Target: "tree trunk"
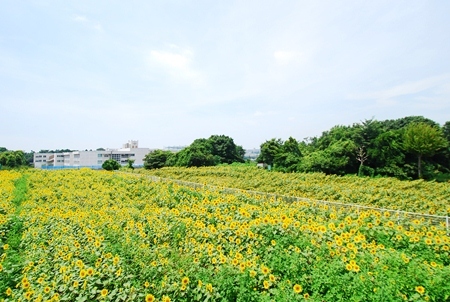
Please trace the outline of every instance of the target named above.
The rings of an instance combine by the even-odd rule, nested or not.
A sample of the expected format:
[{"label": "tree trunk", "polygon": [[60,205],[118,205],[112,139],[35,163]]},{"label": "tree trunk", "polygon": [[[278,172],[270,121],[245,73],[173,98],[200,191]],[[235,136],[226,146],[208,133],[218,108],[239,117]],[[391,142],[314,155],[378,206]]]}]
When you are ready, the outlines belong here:
[{"label": "tree trunk", "polygon": [[420,153],[418,156],[418,175],[419,179],[422,179],[422,173],[421,160],[422,156]]}]

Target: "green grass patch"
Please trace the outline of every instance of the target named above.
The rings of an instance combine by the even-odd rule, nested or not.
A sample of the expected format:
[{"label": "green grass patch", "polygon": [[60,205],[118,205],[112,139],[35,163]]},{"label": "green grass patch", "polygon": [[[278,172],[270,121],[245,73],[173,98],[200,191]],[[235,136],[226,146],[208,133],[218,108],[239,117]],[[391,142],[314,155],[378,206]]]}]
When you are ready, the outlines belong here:
[{"label": "green grass patch", "polygon": [[22,207],[22,203],[27,199],[27,176],[25,175],[15,181],[15,189],[13,194],[14,196],[12,202],[16,207],[15,212],[8,220],[8,222],[0,227],[0,234],[2,234],[0,250],[0,255],[4,254],[6,256],[1,264],[0,276],[0,297],[4,295],[8,288],[13,288],[20,280],[23,263],[21,241],[24,225],[23,220],[19,217]]}]

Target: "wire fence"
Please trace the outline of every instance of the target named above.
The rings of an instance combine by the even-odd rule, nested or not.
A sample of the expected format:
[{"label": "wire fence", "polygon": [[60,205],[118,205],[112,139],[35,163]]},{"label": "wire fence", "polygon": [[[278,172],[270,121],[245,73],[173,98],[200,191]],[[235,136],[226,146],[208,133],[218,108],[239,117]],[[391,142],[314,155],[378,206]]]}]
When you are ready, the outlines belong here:
[{"label": "wire fence", "polygon": [[282,201],[290,203],[295,202],[302,202],[308,205],[317,207],[318,206],[326,207],[328,209],[336,209],[349,210],[358,212],[367,211],[374,211],[383,214],[388,213],[391,218],[396,219],[398,224],[408,224],[418,219],[421,223],[427,223],[431,225],[440,225],[446,228],[447,235],[450,236],[450,220],[449,216],[443,216],[427,214],[391,209],[374,207],[362,205],[337,202],[333,201],[317,200],[306,198],[256,191],[232,188],[221,187],[217,186],[186,181],[141,174],[125,172],[119,172],[133,175],[146,177],[147,178],[154,182],[160,182],[175,183],[179,185],[190,187],[196,189],[206,189],[218,191],[218,192],[227,194],[240,195],[244,194],[257,199],[261,199]]}]

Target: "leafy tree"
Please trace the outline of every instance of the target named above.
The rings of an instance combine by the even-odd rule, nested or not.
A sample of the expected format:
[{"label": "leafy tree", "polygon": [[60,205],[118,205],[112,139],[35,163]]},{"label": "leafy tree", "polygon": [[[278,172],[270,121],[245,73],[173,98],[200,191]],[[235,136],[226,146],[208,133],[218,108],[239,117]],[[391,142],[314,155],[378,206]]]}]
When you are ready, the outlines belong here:
[{"label": "leafy tree", "polygon": [[134,165],[135,160],[131,159],[127,159],[127,167],[130,169],[134,170],[134,168],[133,163]]},{"label": "leafy tree", "polygon": [[7,148],[3,147],[0,147],[0,153],[3,152],[8,151]]},{"label": "leafy tree", "polygon": [[120,165],[116,160],[112,159],[108,159],[102,164],[102,168],[108,171],[118,170],[120,167]]},{"label": "leafy tree", "polygon": [[26,160],[24,152],[20,150],[16,150],[18,151],[5,151],[0,153],[0,165],[11,168],[14,168],[22,166],[27,165],[27,160]]},{"label": "leafy tree", "polygon": [[375,169],[375,173],[379,175],[396,177],[400,179],[408,179],[411,171],[410,166],[406,162],[406,156],[403,147],[403,135],[401,130],[391,130],[382,133],[375,138],[372,143],[372,148],[368,150],[368,155],[371,160],[372,167]]},{"label": "leafy tree", "polygon": [[[378,121],[372,118],[349,126],[336,125],[318,137],[307,138],[303,141],[295,143],[293,139],[289,139],[292,143],[284,142],[280,139],[272,139],[261,144],[260,154],[257,160],[274,166],[275,170],[290,172],[294,171],[313,172],[321,172],[340,175],[348,174],[392,176],[401,179],[411,179],[417,175],[419,170],[424,171],[427,178],[438,179],[436,175],[447,173],[450,177],[450,148],[439,148],[430,153],[420,155],[404,148],[405,130],[410,125],[421,123],[437,129],[441,128],[448,147],[450,143],[450,122],[445,123],[442,128],[434,121],[421,116],[411,116],[392,120]],[[425,164],[421,160],[425,155],[429,157]],[[418,155],[420,159],[420,170],[417,166]],[[288,146],[295,146],[295,148],[288,148]]]},{"label": "leafy tree", "polygon": [[25,152],[24,155],[28,166],[32,166],[33,165],[34,157],[34,151],[30,151],[32,152]]},{"label": "leafy tree", "polygon": [[418,177],[422,179],[422,158],[434,155],[439,149],[446,147],[448,143],[444,137],[444,135],[440,129],[423,122],[419,123],[412,123],[407,126],[404,133],[404,147],[407,152],[410,152],[416,155],[418,159]]},{"label": "leafy tree", "polygon": [[235,144],[232,138],[224,135],[213,135],[207,139],[202,138],[194,140],[192,144],[179,152],[167,162],[170,165],[190,167],[211,166],[223,163],[230,164],[236,162],[244,162],[245,151],[242,147]]},{"label": "leafy tree", "polygon": [[260,154],[257,159],[258,162],[265,163],[269,165],[273,166],[276,157],[280,152],[282,150],[283,142],[281,139],[278,139],[274,138],[261,144],[260,149]]},{"label": "leafy tree", "polygon": [[287,172],[294,172],[298,171],[298,166],[301,160],[302,154],[300,150],[299,142],[295,138],[289,137],[278,150],[280,151],[275,156],[274,161],[274,165],[277,170]]},{"label": "leafy tree", "polygon": [[174,156],[174,154],[170,151],[158,150],[154,150],[146,155],[144,158],[144,168],[147,169],[158,169],[169,165],[170,158]]},{"label": "leafy tree", "polygon": [[220,163],[220,156],[213,156],[213,151],[212,146],[209,140],[205,139],[196,139],[190,146],[182,150],[176,154],[176,166],[195,167],[208,166],[212,166]]},{"label": "leafy tree", "polygon": [[329,174],[333,174],[342,175],[350,173],[356,173],[357,168],[355,164],[356,160],[354,156],[356,146],[354,142],[350,140],[343,139],[334,143],[324,150],[318,150],[313,152],[302,158],[300,170],[304,172],[323,172]]},{"label": "leafy tree", "polygon": [[450,143],[450,121],[447,121],[442,128],[442,129],[444,136],[449,143]]},{"label": "leafy tree", "polygon": [[225,163],[230,164],[234,162],[244,162],[244,158],[245,152],[241,146],[237,146],[234,142],[232,138],[224,135],[212,135],[208,140],[210,144],[212,153],[213,157],[214,156],[218,159],[219,163]]},{"label": "leafy tree", "polygon": [[381,122],[381,123],[383,127],[386,131],[391,130],[396,130],[403,129],[409,125],[409,124],[416,123],[424,123],[434,127],[439,127],[439,124],[432,120],[424,117],[422,116],[407,116],[409,117],[405,117],[394,120],[388,120]]}]

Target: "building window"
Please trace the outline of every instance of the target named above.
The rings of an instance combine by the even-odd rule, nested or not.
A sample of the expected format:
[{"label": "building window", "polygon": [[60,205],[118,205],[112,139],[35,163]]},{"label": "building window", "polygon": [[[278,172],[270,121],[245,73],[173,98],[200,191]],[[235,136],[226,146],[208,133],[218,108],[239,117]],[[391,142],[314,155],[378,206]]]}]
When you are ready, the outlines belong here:
[{"label": "building window", "polygon": [[98,158],[101,158],[102,156],[102,154],[98,154]]}]

